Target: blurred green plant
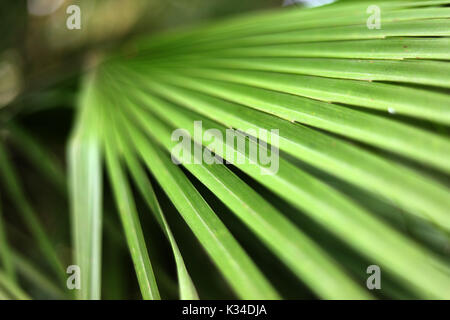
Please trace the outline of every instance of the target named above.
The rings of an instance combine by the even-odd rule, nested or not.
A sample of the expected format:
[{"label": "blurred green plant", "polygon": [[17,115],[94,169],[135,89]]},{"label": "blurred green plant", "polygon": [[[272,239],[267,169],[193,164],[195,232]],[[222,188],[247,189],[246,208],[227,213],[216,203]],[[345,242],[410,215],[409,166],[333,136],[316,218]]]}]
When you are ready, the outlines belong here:
[{"label": "blurred green plant", "polygon": [[[43,145],[14,120],[5,121],[8,139],[62,194],[69,192],[74,255],[72,262],[82,269],[80,299],[134,298],[127,288],[129,268],[120,262],[126,249],[131,256],[141,296],[145,299],[175,298],[188,299],[235,297],[243,299],[317,298],[336,299],[407,298],[450,299],[449,233],[450,229],[449,163],[450,85],[450,14],[449,1],[344,1],[313,9],[291,8],[254,13],[183,29],[135,37],[120,48],[91,55],[90,71],[84,75],[67,155],[69,189],[64,188],[65,174]],[[280,129],[280,161],[277,175],[261,175],[259,164],[172,164],[169,152],[177,142],[170,139],[173,129],[184,128],[193,136],[192,123],[200,119],[205,129],[214,128],[224,133],[227,128]],[[0,298],[54,297],[69,298],[71,294],[28,265],[5,240],[13,228],[0,217]],[[10,201],[15,204],[43,256],[64,289],[65,276],[61,256],[30,203],[5,146],[0,143],[0,170]],[[382,289],[371,291],[366,288],[366,268],[374,263],[382,269]],[[367,5],[378,5],[382,13],[382,29],[367,29]],[[241,151],[234,147],[232,156],[219,147],[214,154],[231,161]],[[46,295],[22,292],[23,276],[27,287],[45,291]],[[124,237],[110,211],[115,202]],[[15,231],[17,239],[29,237],[20,230]]]}]

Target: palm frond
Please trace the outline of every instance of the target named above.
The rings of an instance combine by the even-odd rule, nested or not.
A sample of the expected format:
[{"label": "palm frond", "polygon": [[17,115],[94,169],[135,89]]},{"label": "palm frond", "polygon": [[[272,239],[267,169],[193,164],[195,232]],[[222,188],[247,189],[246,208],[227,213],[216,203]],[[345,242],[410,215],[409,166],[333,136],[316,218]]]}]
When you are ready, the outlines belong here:
[{"label": "palm frond", "polygon": [[[450,193],[442,178],[450,173],[448,127],[450,120],[450,75],[449,1],[405,1],[369,2],[380,6],[383,16],[381,30],[369,30],[366,25],[368,2],[340,3],[309,10],[295,9],[249,15],[182,31],[137,38],[127,46],[136,50],[130,54],[113,53],[89,76],[82,94],[77,125],[71,149],[71,172],[77,258],[89,272],[85,285],[93,292],[83,297],[99,298],[101,162],[104,158],[143,297],[150,299],[159,298],[157,280],[153,272],[129,180],[135,184],[169,241],[176,263],[181,298],[196,298],[195,280],[191,279],[176,238],[152,187],[152,178],[165,193],[237,296],[246,299],[281,297],[272,278],[264,273],[214,210],[192,179],[196,179],[224,205],[302,282],[317,296],[325,298],[373,298],[362,279],[361,260],[377,264],[391,276],[383,293],[386,297],[450,298],[449,258],[438,254],[446,249],[429,243],[425,237],[389,220],[395,215],[406,224],[420,223],[444,238],[448,245]],[[252,162],[247,153],[221,140],[214,150],[194,133],[194,121],[201,121],[204,129],[215,129],[225,137],[227,128],[279,130],[279,171],[274,175],[261,175],[268,167]],[[170,138],[176,128],[184,128],[194,141],[193,159],[196,148],[202,154],[206,150],[233,164],[184,163],[182,167],[172,164],[169,153],[177,143]],[[296,209],[296,214],[315,223],[319,229],[313,231],[293,221],[283,208],[284,204]],[[393,210],[383,216],[376,210],[386,204]],[[334,250],[334,240],[349,250]],[[247,160],[243,165],[233,160],[239,155]],[[341,186],[349,186],[355,192],[348,194]],[[269,194],[276,196],[274,203],[264,198]],[[247,148],[256,142],[249,138]]]}]

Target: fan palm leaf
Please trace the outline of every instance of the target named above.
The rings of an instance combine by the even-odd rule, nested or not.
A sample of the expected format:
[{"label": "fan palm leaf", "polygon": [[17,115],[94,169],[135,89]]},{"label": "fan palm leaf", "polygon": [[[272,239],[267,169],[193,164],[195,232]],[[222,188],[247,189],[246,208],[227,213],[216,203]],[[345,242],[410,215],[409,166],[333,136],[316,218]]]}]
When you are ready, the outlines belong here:
[{"label": "fan palm leaf", "polygon": [[[104,183],[110,185],[143,299],[163,298],[152,252],[153,244],[147,239],[141,219],[143,212],[151,211],[171,251],[178,280],[179,298],[196,299],[203,297],[191,272],[181,237],[171,216],[174,208],[234,295],[243,299],[279,299],[285,297],[274,274],[269,274],[246,243],[247,234],[236,231],[224,215],[232,214],[251,235],[251,241],[259,241],[281,265],[316,297],[330,299],[417,298],[450,299],[450,261],[448,257],[450,192],[448,186],[450,142],[448,135],[450,120],[450,19],[450,1],[341,1],[312,9],[291,8],[249,14],[184,29],[137,37],[128,41],[121,49],[102,54],[97,65],[85,75],[79,98],[77,117],[68,149],[69,183],[75,262],[84,271],[79,298],[101,299],[103,195]],[[0,144],[0,171],[8,181],[10,193],[55,272],[61,274],[61,266],[51,245],[26,199],[6,154]],[[39,170],[60,187],[65,178],[22,128],[12,125],[19,146],[31,157],[43,158]],[[1,257],[6,271],[0,277],[0,296],[28,298],[14,282],[17,264],[5,241]],[[232,127],[246,143],[244,151],[229,141],[217,140],[213,149],[209,143],[214,135],[196,136],[195,125],[199,120],[203,130],[213,130],[224,137]],[[277,147],[278,169],[274,175],[267,165],[252,161],[248,151],[253,148],[274,152],[271,147]],[[383,291],[368,291],[366,269],[370,265],[379,265],[383,273]],[[187,163],[172,153],[179,143],[171,137],[178,128],[189,134],[193,148],[183,149],[183,155],[192,161]],[[377,5],[381,11],[381,29],[371,29],[366,25],[368,5]],[[278,129],[278,143],[268,136],[256,137],[244,132]],[[213,153],[213,163],[197,161],[204,153]],[[5,236],[0,215],[0,240]],[[147,207],[137,205],[142,199]]]}]

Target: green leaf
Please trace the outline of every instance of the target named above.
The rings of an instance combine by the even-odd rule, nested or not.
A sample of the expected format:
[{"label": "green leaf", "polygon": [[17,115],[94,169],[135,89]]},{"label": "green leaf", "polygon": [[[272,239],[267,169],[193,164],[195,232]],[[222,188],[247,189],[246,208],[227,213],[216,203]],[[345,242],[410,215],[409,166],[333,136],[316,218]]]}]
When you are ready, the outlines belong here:
[{"label": "green leaf", "polygon": [[[133,151],[127,147],[128,144],[121,141],[121,145],[122,153],[132,176],[140,191],[142,196],[153,213],[170,243],[174,255],[177,271],[179,286],[180,299],[185,300],[193,300],[198,299],[198,294],[189,274],[187,270],[181,253],[167,221],[166,220],[150,181],[146,177],[145,171],[135,156]],[[118,137],[119,139],[123,137]]]},{"label": "green leaf", "polygon": [[[388,162],[383,159],[345,143],[305,127],[297,125],[263,113],[195,92],[165,85],[162,81],[147,80],[147,87],[184,106],[211,118],[227,126],[245,131],[249,129],[257,130],[261,128],[270,131],[273,127],[280,130],[280,139],[279,148],[295,157],[320,168],[332,174],[366,189],[370,192],[374,192],[417,215],[422,218],[432,221],[448,231],[450,230],[450,225],[447,217],[450,195],[447,189],[431,180],[405,167]],[[142,100],[147,97],[140,92],[135,94]]]},{"label": "green leaf", "polygon": [[72,233],[74,248],[74,261],[80,267],[81,275],[81,289],[77,292],[80,299],[100,299],[101,289],[101,251],[102,229],[102,183],[101,144],[97,123],[98,117],[95,113],[95,94],[92,90],[92,78],[88,78],[84,85],[86,90],[81,98],[81,110],[75,131],[70,141],[68,150],[69,182],[72,224]]},{"label": "green leaf", "polygon": [[47,260],[48,263],[61,283],[65,283],[66,278],[62,264],[51,241],[38,218],[38,216],[31,205],[26,198],[19,179],[3,145],[0,142],[0,173],[3,177],[6,190],[21,215],[24,222],[32,234],[38,245],[40,250]]},{"label": "green leaf", "polygon": [[[443,273],[439,276],[440,280],[430,286],[429,277],[423,277],[424,268],[429,269],[435,275],[440,273],[439,268],[445,269],[441,262],[430,255],[373,217],[368,213],[353,204],[332,189],[323,184],[282,159],[280,159],[280,171],[275,175],[261,175],[259,166],[252,164],[237,165],[242,170],[267,187],[296,206],[309,212],[313,218],[327,228],[332,226],[331,231],[339,236],[350,245],[358,249],[361,253],[379,261],[384,267],[388,268],[402,278],[406,285],[410,286],[421,296],[445,296],[448,277]],[[145,105],[151,106],[151,110],[170,123],[175,123],[185,128],[194,136],[191,128],[194,120],[202,120],[204,129],[217,128],[224,130],[218,123],[212,123],[201,116],[188,113],[181,108],[176,108],[148,95]],[[419,267],[416,263],[413,267],[408,261],[426,261],[433,261],[432,265],[441,266],[436,268],[425,263]],[[140,113],[138,119],[145,119],[153,128],[156,123],[151,123],[149,118]],[[220,149],[215,150],[217,154],[226,157],[226,153]],[[407,270],[408,276],[397,274],[398,270]],[[140,143],[139,150],[144,149]],[[167,139],[167,135],[161,135]],[[322,201],[327,198],[327,202]],[[412,274],[416,275],[410,278]]]},{"label": "green leaf", "polygon": [[450,164],[445,155],[450,153],[450,142],[436,134],[381,117],[348,108],[338,104],[332,104],[255,87],[213,80],[173,75],[168,79],[171,83],[205,93],[277,116],[291,122],[295,121],[349,137],[410,158],[435,167],[450,174]]},{"label": "green leaf", "polygon": [[6,274],[1,270],[0,271],[0,298],[2,294],[2,293],[2,288],[7,292],[2,295],[10,295],[12,299],[25,300],[29,300],[30,298],[24,291],[13,282],[12,282]]},{"label": "green leaf", "polygon": [[140,224],[139,219],[129,186],[125,178],[123,170],[118,160],[119,158],[117,151],[114,148],[114,142],[109,138],[105,143],[106,162],[115,197],[116,203],[121,219],[135,268],[139,284],[143,298],[149,300],[160,299],[159,293],[155,278],[148,254],[142,230]]},{"label": "green leaf", "polygon": [[450,124],[450,112],[447,107],[450,103],[450,96],[421,89],[415,89],[397,85],[350,80],[345,80],[317,77],[313,76],[272,73],[260,71],[216,70],[209,69],[189,70],[189,74],[204,76],[211,79],[230,81],[238,83],[287,93],[327,102],[334,102],[341,103],[388,112],[392,110],[396,113],[446,124]]},{"label": "green leaf", "polygon": [[[449,1],[394,2],[348,1],[308,10],[286,10],[262,12],[131,40],[127,48],[136,48],[131,57],[115,52],[97,68],[94,81],[85,86],[76,131],[87,141],[94,141],[97,164],[101,159],[101,150],[105,150],[108,173],[144,298],[157,298],[157,288],[125,168],[168,239],[175,259],[181,299],[198,297],[171,228],[166,220],[147,174],[147,168],[185,221],[227,282],[239,298],[280,298],[274,287],[278,284],[276,278],[266,278],[238,242],[243,233],[232,235],[195,187],[186,171],[193,175],[242,221],[270,251],[320,298],[372,298],[365,288],[363,263],[377,264],[388,273],[382,297],[448,298],[450,283],[448,262],[433,251],[442,252],[450,230],[448,215],[450,192],[445,181],[450,168],[447,158],[450,148],[446,125],[450,124],[449,71]],[[255,146],[256,133],[242,134],[248,131],[279,129],[279,169],[274,175],[268,165],[253,162],[247,151]],[[177,143],[171,140],[173,129],[184,128],[193,140],[194,151],[184,150],[191,160],[208,151],[214,152],[216,159],[225,159],[229,164],[183,163],[184,170],[174,164],[168,154]],[[229,142],[219,141],[213,148],[194,133],[194,121],[201,121],[204,129],[215,129],[224,136],[228,128],[239,129],[246,146],[245,152]],[[368,5],[378,5],[382,11],[382,29],[369,30],[366,25]],[[286,211],[292,207],[320,230],[290,220]],[[266,188],[257,192],[241,175]],[[269,137],[258,137],[266,144],[275,144]],[[271,202],[264,197],[272,193],[276,195]],[[245,163],[235,163],[238,156],[243,157]],[[99,177],[100,166],[93,172]],[[86,206],[90,200],[81,197]]]},{"label": "green leaf", "polygon": [[12,251],[12,256],[14,265],[17,270],[18,274],[24,278],[28,282],[36,287],[34,288],[39,288],[41,294],[42,294],[55,299],[69,299],[73,297],[62,290],[55,282],[53,278],[48,278],[40,269],[27,258],[21,255],[16,251]]},{"label": "green leaf", "polygon": [[[368,60],[346,59],[314,58],[254,58],[250,59],[228,58],[214,58],[202,57],[197,55],[188,58],[180,59],[179,63],[183,63],[187,60],[191,66],[216,67],[231,69],[256,70],[274,72],[320,76],[324,77],[372,81],[385,81],[411,83],[432,85],[440,87],[450,87],[450,68],[447,62],[433,61],[428,61],[406,60],[401,61],[393,60]],[[175,58],[170,61],[163,62],[168,66],[177,67],[177,59]]]},{"label": "green leaf", "polygon": [[236,293],[243,299],[271,299],[278,298],[278,295],[250,259],[198,192],[177,167],[172,164],[159,148],[147,142],[143,135],[128,126],[131,137],[138,145],[138,149],[143,159],[184,219]]},{"label": "green leaf", "polygon": [[[291,223],[279,212],[223,165],[185,164],[184,166],[229,207],[264,243],[302,280],[309,284],[321,296],[325,298],[366,298],[367,294],[352,283],[353,282],[317,245]],[[169,152],[175,146],[174,142],[168,139],[162,139],[159,137],[170,137],[170,130],[154,120],[150,123],[148,116],[141,113],[136,114],[135,120],[141,119],[141,126],[155,139],[160,140]],[[152,129],[147,125],[151,124]]]},{"label": "green leaf", "polygon": [[56,162],[54,158],[45,148],[42,143],[37,141],[33,136],[20,126],[15,123],[9,123],[8,128],[11,132],[11,137],[14,143],[23,153],[38,170],[52,182],[57,189],[65,194],[67,186],[64,172],[60,165]]}]

